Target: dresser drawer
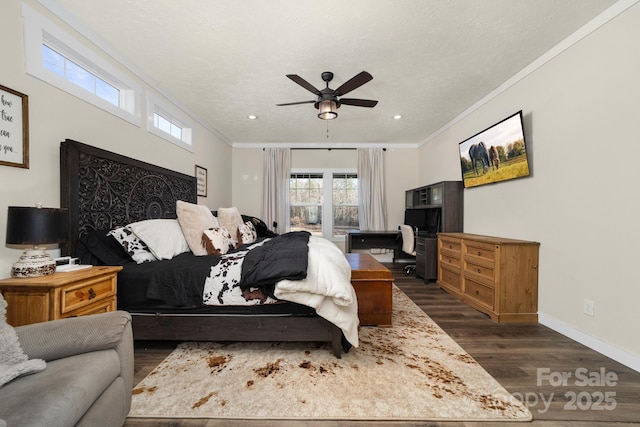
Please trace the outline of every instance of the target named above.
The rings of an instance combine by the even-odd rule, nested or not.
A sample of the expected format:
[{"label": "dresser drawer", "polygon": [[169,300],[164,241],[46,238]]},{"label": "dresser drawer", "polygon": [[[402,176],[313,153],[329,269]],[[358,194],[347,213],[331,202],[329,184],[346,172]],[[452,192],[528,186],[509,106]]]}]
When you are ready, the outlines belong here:
[{"label": "dresser drawer", "polygon": [[439,282],[444,285],[461,293],[461,279],[459,271],[450,270],[445,267],[441,266],[439,270],[440,271]]},{"label": "dresser drawer", "polygon": [[64,315],[70,312],[92,304],[98,301],[116,295],[116,283],[115,276],[104,276],[91,280],[84,281],[74,286],[62,289],[61,294],[61,314]]},{"label": "dresser drawer", "polygon": [[454,240],[450,239],[440,238],[440,245],[439,250],[440,248],[441,253],[445,253],[454,256],[460,257],[461,251],[461,241],[456,239]]},{"label": "dresser drawer", "polygon": [[496,253],[497,249],[496,245],[491,244],[482,242],[470,241],[465,241],[465,259],[474,259],[480,262],[484,261],[484,263],[494,264],[496,259]]},{"label": "dresser drawer", "polygon": [[486,286],[481,283],[475,281],[471,279],[465,277],[465,295],[484,306],[490,309],[494,309],[494,289]]},{"label": "dresser drawer", "polygon": [[493,265],[489,266],[477,264],[469,261],[466,258],[464,264],[464,271],[466,276],[471,276],[477,280],[484,282],[487,286],[494,287],[495,279],[495,271]]},{"label": "dresser drawer", "polygon": [[445,265],[459,269],[461,266],[461,262],[459,257],[452,256],[444,253],[441,253],[439,263],[440,261],[441,265]]}]

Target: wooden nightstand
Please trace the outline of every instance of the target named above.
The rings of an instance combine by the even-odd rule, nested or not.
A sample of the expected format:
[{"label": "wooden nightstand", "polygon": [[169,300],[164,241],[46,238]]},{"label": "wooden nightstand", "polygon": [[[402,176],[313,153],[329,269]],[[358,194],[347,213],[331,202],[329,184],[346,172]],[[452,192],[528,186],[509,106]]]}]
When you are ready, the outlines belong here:
[{"label": "wooden nightstand", "polygon": [[121,270],[122,266],[96,266],[71,272],[58,272],[51,275],[32,278],[11,278],[0,280],[0,291],[8,304],[7,317],[7,322],[13,326],[17,326],[58,319],[106,312],[116,310],[117,273]]}]

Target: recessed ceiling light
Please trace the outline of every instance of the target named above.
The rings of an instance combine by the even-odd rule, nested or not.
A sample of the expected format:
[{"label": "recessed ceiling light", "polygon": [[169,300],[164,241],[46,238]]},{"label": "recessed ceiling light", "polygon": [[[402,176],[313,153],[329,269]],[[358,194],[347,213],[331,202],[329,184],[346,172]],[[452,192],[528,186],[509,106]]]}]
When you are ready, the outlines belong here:
[{"label": "recessed ceiling light", "polygon": [[393,119],[398,120],[402,118],[402,115],[398,114],[397,114],[393,116]]},{"label": "recessed ceiling light", "polygon": [[247,118],[251,120],[255,120],[259,118],[258,117],[257,115],[248,115]]}]

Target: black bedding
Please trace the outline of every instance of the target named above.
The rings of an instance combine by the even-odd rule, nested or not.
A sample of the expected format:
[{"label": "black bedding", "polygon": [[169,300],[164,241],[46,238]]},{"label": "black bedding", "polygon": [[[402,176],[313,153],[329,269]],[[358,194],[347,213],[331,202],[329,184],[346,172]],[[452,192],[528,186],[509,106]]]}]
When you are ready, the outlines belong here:
[{"label": "black bedding", "polygon": [[240,288],[264,287],[263,291],[269,295],[273,294],[273,287],[277,281],[286,279],[293,280],[298,280],[306,278],[308,262],[308,245],[310,233],[303,231],[298,232],[291,232],[280,235],[269,240],[261,246],[249,251],[243,261],[241,280],[239,284]]},{"label": "black bedding", "polygon": [[[90,233],[78,241],[78,255],[83,263],[98,265],[122,265],[123,269],[118,275],[118,307],[125,310],[145,313],[168,312],[247,314],[259,312],[276,314],[289,313],[304,315],[314,314],[314,310],[308,307],[288,302],[255,306],[203,306],[203,294],[205,281],[210,274],[212,266],[220,262],[221,257],[217,255],[194,256],[191,252],[185,252],[170,259],[138,264],[132,260],[119,243],[104,229]],[[261,237],[258,242],[266,240],[263,244],[254,248],[246,253],[242,267],[241,288],[260,288],[266,295],[273,296],[273,287],[278,280],[286,279],[295,280],[305,278],[308,262],[308,250],[309,232],[294,232],[267,238]],[[231,251],[230,254],[244,251],[251,245],[243,245]]]}]

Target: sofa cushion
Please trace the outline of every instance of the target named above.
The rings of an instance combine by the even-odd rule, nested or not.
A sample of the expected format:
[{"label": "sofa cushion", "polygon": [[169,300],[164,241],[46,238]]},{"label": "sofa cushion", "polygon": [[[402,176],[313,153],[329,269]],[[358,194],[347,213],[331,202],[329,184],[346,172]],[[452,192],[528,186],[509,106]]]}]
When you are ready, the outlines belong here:
[{"label": "sofa cushion", "polygon": [[45,370],[39,373],[19,378],[0,389],[0,418],[6,421],[9,426],[44,425],[51,427],[75,425],[100,396],[120,374],[120,360],[115,350],[101,350],[77,355],[48,362]]},{"label": "sofa cushion", "polygon": [[8,305],[0,293],[0,387],[14,379],[20,376],[41,371],[47,366],[44,360],[34,359],[29,360],[27,356],[21,347],[18,336],[14,328],[6,322],[6,309]]}]

